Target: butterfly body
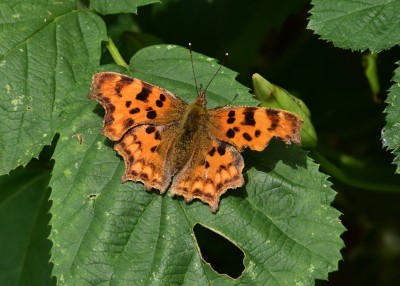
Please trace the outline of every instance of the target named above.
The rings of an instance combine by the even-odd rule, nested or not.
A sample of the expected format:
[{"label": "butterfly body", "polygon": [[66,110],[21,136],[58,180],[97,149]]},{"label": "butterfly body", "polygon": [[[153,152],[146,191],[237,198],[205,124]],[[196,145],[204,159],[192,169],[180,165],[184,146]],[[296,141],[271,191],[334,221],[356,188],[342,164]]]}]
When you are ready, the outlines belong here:
[{"label": "butterfly body", "polygon": [[122,180],[142,181],[148,191],[153,187],[164,193],[170,185],[170,194],[183,196],[186,202],[197,198],[210,205],[213,212],[217,211],[221,195],[229,189],[242,186],[244,182],[242,171],[244,164],[240,151],[247,147],[254,150],[264,150],[272,137],[276,137],[287,143],[293,142],[300,143],[300,130],[302,122],[298,116],[289,112],[270,108],[235,106],[225,106],[207,110],[204,90],[200,92],[195,101],[189,105],[171,92],[137,79],[120,74],[108,72],[94,74],[90,98],[97,100],[106,110],[104,121],[103,132],[109,139],[116,141],[115,150],[125,159],[126,171]]}]

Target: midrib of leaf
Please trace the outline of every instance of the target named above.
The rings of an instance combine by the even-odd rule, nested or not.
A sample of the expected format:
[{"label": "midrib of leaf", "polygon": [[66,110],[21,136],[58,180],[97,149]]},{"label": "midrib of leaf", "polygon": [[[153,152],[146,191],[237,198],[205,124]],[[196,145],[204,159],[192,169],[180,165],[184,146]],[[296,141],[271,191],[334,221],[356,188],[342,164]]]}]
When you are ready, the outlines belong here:
[{"label": "midrib of leaf", "polygon": [[60,16],[55,17],[50,21],[48,22],[39,29],[32,33],[28,36],[22,41],[20,42],[14,47],[10,49],[5,53],[0,56],[0,60],[1,60],[12,52],[19,48],[21,48],[22,45],[26,45],[27,46],[30,40],[49,26],[54,23],[54,25],[57,21],[62,20],[62,18],[75,13],[79,13],[78,9],[64,14],[58,15]]},{"label": "midrib of leaf", "polygon": [[[339,16],[335,17],[330,17],[330,18],[323,21],[324,22],[329,22],[334,21],[340,19],[344,17],[344,15],[349,16],[353,16],[365,11],[372,10],[376,7],[381,7],[381,10],[376,14],[380,14],[378,13],[383,10],[384,6],[388,4],[386,2],[385,4],[381,4],[364,8],[360,9],[356,11],[352,11],[348,12],[345,10],[330,10],[332,11],[343,13]],[[388,2],[392,2],[394,1],[390,1]],[[330,11],[329,10],[325,10],[328,11]]]},{"label": "midrib of leaf", "polygon": [[[162,255],[159,255],[157,261],[155,261],[157,250],[161,250],[161,253],[161,254],[165,252],[163,250],[160,246],[160,233],[162,233],[163,223],[162,225],[163,220],[165,223],[165,216],[163,215],[162,214],[165,209],[165,203],[162,202],[161,204],[159,220],[159,226],[157,229],[157,240],[154,249],[152,262],[148,272],[146,284],[151,284],[151,283],[150,279],[151,275],[155,270],[154,268],[157,266],[160,266],[160,257],[162,257]],[[159,271],[162,268],[158,267],[155,269]],[[154,202],[154,199],[151,201]]]}]

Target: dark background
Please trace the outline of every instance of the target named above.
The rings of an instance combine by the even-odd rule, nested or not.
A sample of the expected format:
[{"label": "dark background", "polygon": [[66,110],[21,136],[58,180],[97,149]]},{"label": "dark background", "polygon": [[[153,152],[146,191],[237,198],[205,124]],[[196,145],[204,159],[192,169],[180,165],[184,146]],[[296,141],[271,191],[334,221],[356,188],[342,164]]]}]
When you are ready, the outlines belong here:
[{"label": "dark background", "polygon": [[[246,1],[173,1],[138,8],[138,15],[113,15],[105,17],[110,34],[126,61],[138,50],[151,44],[164,43],[186,46],[191,42],[194,50],[211,57],[222,59],[226,51],[230,56],[224,65],[240,73],[236,80],[251,88],[251,74],[257,73],[301,98],[311,110],[313,123],[319,139],[318,147],[309,152],[321,166],[321,171],[331,175],[332,186],[338,193],[333,206],[343,213],[341,219],[347,230],[342,236],[346,246],[342,251],[343,261],[339,261],[339,270],[329,274],[329,281],[317,281],[316,285],[400,285],[400,222],[399,193],[395,190],[400,184],[399,176],[394,174],[393,156],[382,148],[381,131],[385,124],[384,112],[386,95],[399,53],[398,48],[380,53],[378,59],[378,67],[381,90],[379,94],[373,95],[364,74],[363,53],[340,49],[318,38],[307,26],[311,4],[307,1],[265,1],[260,0]],[[243,253],[227,241],[198,224],[195,231],[204,258],[220,273],[226,273],[237,278],[243,270]],[[113,62],[105,49],[103,62]],[[334,170],[346,173],[346,181]]]}]

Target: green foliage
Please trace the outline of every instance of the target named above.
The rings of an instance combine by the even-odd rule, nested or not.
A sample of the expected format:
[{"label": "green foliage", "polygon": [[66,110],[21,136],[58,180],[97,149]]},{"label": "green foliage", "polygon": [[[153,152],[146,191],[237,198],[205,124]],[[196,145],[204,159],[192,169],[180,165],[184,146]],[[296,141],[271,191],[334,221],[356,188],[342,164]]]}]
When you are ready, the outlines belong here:
[{"label": "green foliage", "polygon": [[[78,1],[13,0],[0,3],[0,207],[0,254],[0,285],[42,285],[133,284],[232,285],[249,284],[272,285],[314,285],[315,280],[328,279],[328,273],[337,269],[344,244],[340,237],[345,230],[339,219],[341,211],[358,221],[365,221],[365,215],[357,218],[357,201],[352,198],[355,193],[364,196],[379,191],[382,199],[389,191],[394,195],[398,194],[399,179],[393,176],[392,155],[381,150],[378,134],[383,125],[382,106],[375,104],[388,87],[391,68],[380,64],[392,60],[390,52],[375,54],[399,44],[398,16],[399,1],[312,1],[309,29],[339,48],[328,46],[305,29],[308,12],[308,1],[191,1],[171,0],[155,5],[142,6],[160,1],[146,0],[130,1],[92,0],[88,6]],[[197,81],[205,86],[220,67],[216,59],[229,50],[228,68],[223,67],[208,89],[209,107],[230,104],[255,106],[261,103],[251,96],[250,89],[237,81],[235,77],[250,86],[254,70],[288,91],[269,85],[273,95],[280,94],[286,99],[276,99],[278,106],[300,108],[306,123],[306,147],[313,147],[310,153],[274,139],[264,152],[245,151],[244,187],[227,192],[222,198],[219,211],[213,215],[208,206],[197,200],[187,205],[180,197],[160,196],[158,191],[146,192],[140,183],[129,182],[121,184],[120,179],[124,172],[125,164],[112,148],[113,144],[100,133],[104,111],[96,102],[88,99],[92,74],[101,71],[115,71],[125,73],[172,91],[188,102],[194,101],[195,89],[188,50],[183,48],[189,41],[199,53],[192,53]],[[244,270],[236,280],[215,271],[211,263],[204,261],[196,228],[199,224],[227,239],[244,253]],[[397,67],[387,100],[386,115],[387,124],[382,134],[383,146],[393,151],[398,174],[400,170],[399,137],[399,69]],[[338,49],[371,50],[364,76],[361,56]],[[50,142],[54,167],[43,157],[34,160]],[[259,92],[267,85],[254,83],[254,92],[265,105],[267,100]],[[331,207],[336,191],[341,192],[336,204],[340,211]],[[326,174],[319,170],[319,163],[335,184],[334,192]],[[380,213],[387,210],[383,204],[372,209]],[[303,100],[292,102],[292,94]],[[214,244],[205,239],[202,243]]]},{"label": "green foliage", "polygon": [[[386,118],[387,124],[382,133],[383,145],[391,150],[395,156],[394,162],[397,166],[396,172],[400,174],[400,66],[395,71],[393,79],[394,83],[389,92],[387,101],[387,107],[385,111],[387,115]],[[399,65],[400,61],[396,63]]]},{"label": "green foliage", "polygon": [[99,17],[89,12],[73,10],[72,1],[55,2],[48,6],[48,1],[24,2],[15,5],[10,1],[0,5],[3,16],[0,20],[3,38],[0,59],[0,84],[1,88],[0,115],[1,122],[0,153],[0,173],[6,173],[20,165],[26,165],[32,157],[37,157],[44,145],[49,145],[57,130],[58,121],[61,115],[63,107],[69,99],[78,81],[85,77],[89,79],[92,68],[98,64],[101,40],[105,38],[105,28]]},{"label": "green foliage", "polygon": [[384,49],[389,49],[400,42],[400,31],[398,27],[400,23],[400,19],[397,14],[400,9],[400,1],[396,0],[363,0],[359,1],[347,0],[328,1],[320,0],[312,0],[313,7],[311,10],[312,16],[310,17],[309,28],[313,30],[323,38],[334,43],[336,47],[349,48],[355,50],[369,50],[373,52],[378,52]]},{"label": "green foliage", "polygon": [[[263,160],[248,160],[247,182],[245,188],[228,192],[223,198],[217,215],[212,213],[207,205],[197,201],[188,205],[178,198],[172,198],[168,195],[160,196],[157,192],[147,193],[141,184],[133,183],[120,184],[120,179],[124,171],[124,163],[116,156],[109,143],[100,133],[101,119],[95,111],[96,103],[92,102],[83,108],[76,108],[75,119],[70,124],[82,134],[83,144],[73,137],[74,131],[63,133],[53,156],[56,162],[51,183],[52,191],[52,227],[51,240],[56,242],[52,251],[53,273],[62,281],[68,284],[80,284],[84,281],[93,284],[105,282],[124,281],[129,284],[157,283],[191,285],[195,283],[237,284],[252,282],[257,276],[257,281],[271,285],[302,283],[306,285],[312,284],[315,278],[327,279],[327,272],[336,269],[342,243],[339,236],[344,230],[338,220],[339,213],[329,206],[334,195],[326,176],[319,173],[316,165],[304,153],[294,146],[288,147],[279,142],[274,142],[262,156]],[[130,66],[134,76],[168,88],[190,102],[194,99],[194,86],[187,49],[169,45],[162,45],[140,50],[132,59]],[[229,239],[245,253],[245,272],[235,282],[226,276],[220,276],[202,261],[194,237],[193,228],[196,223],[200,223]],[[208,97],[212,105],[229,103],[233,94],[236,99],[234,103],[255,104],[245,87],[234,81],[235,73],[225,68],[209,88]],[[203,55],[194,54],[194,62],[198,79],[202,82],[208,81],[218,66]]]},{"label": "green foliage", "polygon": [[[311,4],[315,5],[311,11],[312,15],[308,27],[318,33],[322,38],[332,42],[337,46],[343,48],[349,48],[353,50],[369,50],[372,52],[378,52],[384,49],[388,49],[400,43],[400,35],[398,11],[400,10],[400,1],[396,0],[389,1],[383,0],[373,0],[351,1],[346,0],[330,1],[313,0]],[[394,79],[394,84],[390,92],[387,100],[388,108],[386,109],[387,115],[387,125],[382,135],[383,146],[393,150],[393,153],[396,157],[394,162],[397,166],[396,172],[400,173],[399,143],[400,109],[396,106],[398,90],[399,78],[397,69]],[[376,73],[367,73],[368,80],[374,93],[378,90],[375,88],[379,85]],[[376,67],[374,66],[374,71],[376,72]]]}]

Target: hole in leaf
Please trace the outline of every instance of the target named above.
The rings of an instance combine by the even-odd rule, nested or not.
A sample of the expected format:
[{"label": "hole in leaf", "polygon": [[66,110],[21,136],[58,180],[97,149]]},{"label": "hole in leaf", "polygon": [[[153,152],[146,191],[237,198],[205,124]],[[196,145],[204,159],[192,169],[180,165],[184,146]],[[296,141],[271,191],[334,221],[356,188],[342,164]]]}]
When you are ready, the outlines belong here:
[{"label": "hole in leaf", "polygon": [[211,230],[199,224],[196,224],[193,229],[202,257],[206,262],[210,264],[213,269],[220,274],[225,274],[233,278],[237,278],[241,275],[245,268],[243,263],[244,255],[243,251],[227,239]]}]

